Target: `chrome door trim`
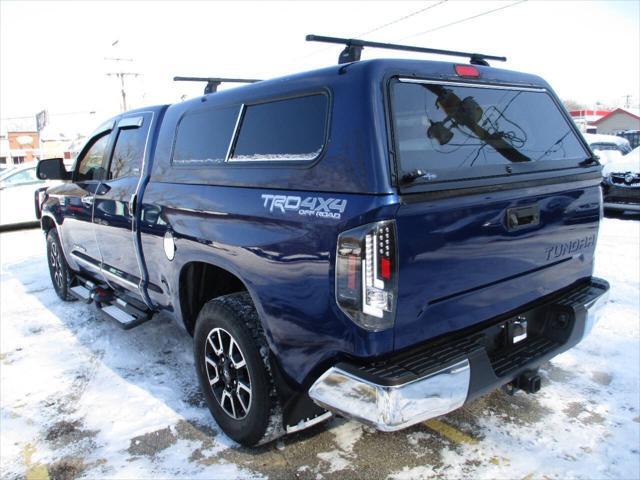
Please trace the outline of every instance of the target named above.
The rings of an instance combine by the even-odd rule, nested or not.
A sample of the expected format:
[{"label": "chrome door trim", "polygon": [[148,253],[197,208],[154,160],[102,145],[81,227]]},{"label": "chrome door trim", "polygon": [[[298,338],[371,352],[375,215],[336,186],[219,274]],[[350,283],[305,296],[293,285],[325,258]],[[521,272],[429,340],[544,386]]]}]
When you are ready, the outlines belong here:
[{"label": "chrome door trim", "polygon": [[239,126],[244,115],[246,108],[246,104],[242,103],[240,107],[230,142],[225,156],[225,162],[230,162],[230,156],[237,138]]}]

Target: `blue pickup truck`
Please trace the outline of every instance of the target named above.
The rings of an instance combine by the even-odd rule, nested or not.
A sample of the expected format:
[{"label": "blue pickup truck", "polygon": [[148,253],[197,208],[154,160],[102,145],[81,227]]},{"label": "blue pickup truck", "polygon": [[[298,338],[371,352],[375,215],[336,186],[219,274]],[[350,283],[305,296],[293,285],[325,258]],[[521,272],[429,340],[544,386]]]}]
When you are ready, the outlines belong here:
[{"label": "blue pickup truck", "polygon": [[609,288],[607,282],[593,277],[594,253],[602,211],[601,168],[550,86],[541,77],[489,67],[485,57],[470,53],[471,63],[390,59],[358,60],[364,42],[346,41],[340,65],[217,91],[211,81],[206,95],[179,103],[139,109],[112,118],[95,130],[69,173],[60,159],[42,160],[38,168],[39,178],[65,180],[63,184],[38,193],[35,205],[46,237],[48,261],[54,289],[61,299],[93,302],[121,328],[134,328],[164,311],[194,338],[194,362],[203,393],[214,419],[231,438],[244,445],[256,445],[321,422],[332,414],[349,417],[389,432],[447,413],[496,388],[533,393],[540,389],[539,365],[584,339],[598,319]]}]

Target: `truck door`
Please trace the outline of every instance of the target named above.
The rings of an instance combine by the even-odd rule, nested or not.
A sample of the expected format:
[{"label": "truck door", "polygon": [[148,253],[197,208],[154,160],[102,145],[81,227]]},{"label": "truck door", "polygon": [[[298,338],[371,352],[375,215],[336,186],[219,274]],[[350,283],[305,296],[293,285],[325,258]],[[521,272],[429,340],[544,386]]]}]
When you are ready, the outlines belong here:
[{"label": "truck door", "polygon": [[93,226],[102,257],[102,273],[110,283],[115,283],[137,294],[142,272],[138,263],[137,250],[135,243],[134,226],[135,205],[134,198],[142,171],[143,162],[152,113],[136,113],[123,116],[116,125],[114,135],[115,141],[109,161],[107,174],[96,190],[93,220]]},{"label": "truck door", "polygon": [[68,260],[73,267],[84,269],[89,272],[92,277],[99,277],[101,268],[101,257],[92,226],[92,218],[95,193],[106,171],[107,151],[111,136],[111,127],[97,134],[89,141],[80,154],[76,162],[73,177],[73,182],[67,185],[60,200],[61,207],[64,219],[60,231],[64,248],[67,253]]}]

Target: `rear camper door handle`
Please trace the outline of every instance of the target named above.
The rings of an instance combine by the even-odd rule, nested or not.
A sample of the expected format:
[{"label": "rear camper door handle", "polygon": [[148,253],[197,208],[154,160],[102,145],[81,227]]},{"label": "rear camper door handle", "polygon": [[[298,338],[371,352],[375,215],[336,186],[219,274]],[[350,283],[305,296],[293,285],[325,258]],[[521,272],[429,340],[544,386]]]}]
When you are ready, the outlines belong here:
[{"label": "rear camper door handle", "polygon": [[539,225],[540,221],[540,210],[538,205],[532,205],[532,206],[512,208],[508,209],[506,213],[507,217],[507,226],[508,230],[513,231],[525,228]]}]

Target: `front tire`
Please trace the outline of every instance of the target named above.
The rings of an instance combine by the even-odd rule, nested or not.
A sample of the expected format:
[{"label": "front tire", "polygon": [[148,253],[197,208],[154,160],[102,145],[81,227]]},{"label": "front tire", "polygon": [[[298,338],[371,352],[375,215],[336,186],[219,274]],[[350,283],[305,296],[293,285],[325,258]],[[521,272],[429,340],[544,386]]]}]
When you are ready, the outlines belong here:
[{"label": "front tire", "polygon": [[47,256],[50,274],[54,289],[59,298],[65,301],[72,301],[76,299],[71,295],[70,290],[73,280],[73,275],[66,261],[61,245],[59,237],[55,228],[51,228],[47,234]]},{"label": "front tire", "polygon": [[229,437],[246,447],[270,442],[283,434],[282,414],[271,372],[268,355],[269,351],[257,313],[248,293],[241,292],[220,297],[207,302],[199,313],[194,333],[194,356],[198,378],[209,409],[218,424]]}]

